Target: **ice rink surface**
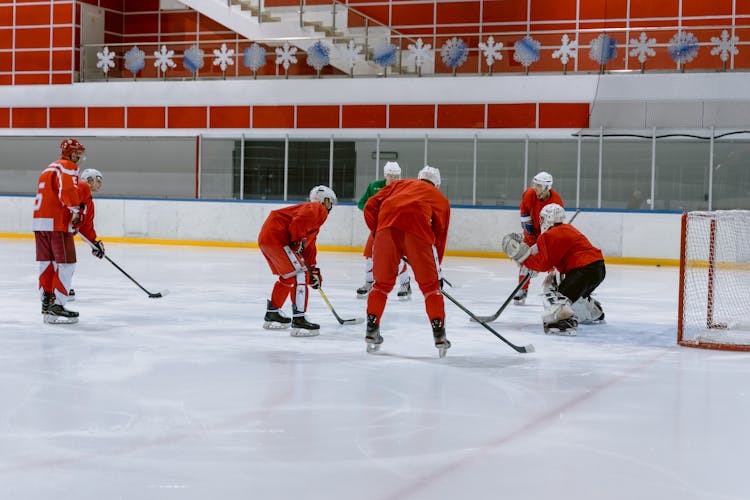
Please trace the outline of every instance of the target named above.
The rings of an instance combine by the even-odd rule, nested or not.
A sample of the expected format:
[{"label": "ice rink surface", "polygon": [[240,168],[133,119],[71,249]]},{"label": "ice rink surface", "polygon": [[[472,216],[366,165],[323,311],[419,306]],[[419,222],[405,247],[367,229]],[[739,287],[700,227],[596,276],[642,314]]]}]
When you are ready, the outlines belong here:
[{"label": "ice rink surface", "polygon": [[[170,290],[163,299],[150,299],[107,262],[96,259],[79,243],[79,264],[74,278],[80,322],[75,325],[44,325],[41,318],[33,240],[0,240],[2,317],[0,326],[0,496],[4,499],[357,499],[748,500],[750,491],[746,478],[750,438],[750,354],[682,348],[675,345],[678,269],[608,265],[607,277],[595,295],[606,311],[607,324],[579,327],[578,337],[545,336],[541,328],[541,277],[534,278],[527,306],[510,306],[491,326],[517,345],[534,344],[536,353],[518,354],[446,300],[448,338],[454,343],[445,359],[438,359],[418,289],[408,303],[390,299],[380,326],[385,340],[380,354],[366,354],[363,325],[340,326],[317,293],[311,290],[308,318],[323,325],[319,338],[292,338],[287,331],[262,330],[262,318],[274,279],[257,249],[245,249],[107,244],[108,255],[151,292]],[[516,284],[516,267],[507,260],[446,257],[444,267],[452,295],[477,314],[493,314]],[[363,260],[358,253],[320,253],[325,290],[341,317],[365,317],[365,303],[353,291],[363,283]]]}]

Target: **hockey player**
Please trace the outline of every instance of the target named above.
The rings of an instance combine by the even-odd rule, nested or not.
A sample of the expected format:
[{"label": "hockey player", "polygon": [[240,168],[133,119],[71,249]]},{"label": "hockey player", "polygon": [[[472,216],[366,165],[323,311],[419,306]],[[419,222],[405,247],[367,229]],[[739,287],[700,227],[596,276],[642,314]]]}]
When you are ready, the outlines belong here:
[{"label": "hockey player", "polygon": [[[97,192],[101,189],[102,183],[102,173],[95,169],[86,169],[80,174],[77,186],[80,202],[83,206],[83,215],[81,224],[77,228],[79,233],[91,242],[94,246],[91,253],[98,258],[103,258],[105,252],[103,243],[97,239],[97,235],[94,226],[95,209],[93,201],[92,192]],[[71,288],[68,293],[68,301],[71,302],[75,300],[75,291]]]},{"label": "hockey player", "polygon": [[[558,193],[552,190],[553,178],[551,174],[543,171],[535,175],[532,181],[532,186],[524,191],[519,208],[524,241],[529,246],[533,246],[540,233],[540,213],[544,206],[554,203],[564,206],[561,198]],[[530,279],[516,294],[513,299],[515,305],[524,305],[526,300],[530,283]],[[529,274],[529,270],[521,264],[519,274],[519,283]]]},{"label": "hockey player", "polygon": [[78,321],[79,313],[65,308],[76,263],[76,256],[74,240],[75,229],[82,221],[82,206],[76,186],[78,181],[78,163],[84,160],[85,148],[77,139],[64,139],[60,146],[61,158],[48,166],[39,177],[37,194],[35,200],[32,227],[35,235],[36,251],[36,259],[39,263],[39,289],[42,302],[42,313],[45,324],[74,323]]},{"label": "hockey player", "polygon": [[[292,327],[291,336],[318,336],[320,326],[307,320],[305,316],[308,299],[308,283],[316,290],[322,283],[321,271],[316,265],[316,238],[330,211],[337,201],[336,195],[329,187],[320,185],[313,188],[309,196],[310,201],[272,211],[264,223],[258,237],[258,244],[272,271],[278,277],[267,305],[263,328],[276,329]],[[293,314],[291,319],[283,314],[282,309],[288,295],[291,299]]]},{"label": "hockey player", "polygon": [[451,344],[446,338],[444,304],[440,291],[442,283],[440,264],[444,255],[450,216],[450,206],[448,200],[438,189],[441,180],[439,170],[426,165],[418,174],[418,180],[401,180],[383,188],[367,202],[364,211],[365,221],[374,235],[373,270],[375,281],[367,302],[367,322],[365,339],[368,352],[376,352],[383,341],[380,331],[380,319],[385,308],[388,294],[393,288],[402,256],[406,256],[413,270],[415,278],[425,298],[425,308],[432,327],[435,345],[442,358]]},{"label": "hockey player", "polygon": [[[358,209],[364,210],[366,202],[382,188],[388,185],[393,181],[401,179],[401,168],[397,162],[389,161],[384,165],[384,179],[371,182],[358,202]],[[373,236],[371,232],[367,240],[363,254],[365,258],[365,284],[357,290],[357,297],[364,299],[370,293],[374,281],[372,269],[373,269],[372,258]],[[406,262],[403,259],[400,264],[397,281],[399,285],[399,289],[397,293],[399,300],[410,300],[411,294],[410,279]]]},{"label": "hockey player", "polygon": [[604,321],[604,313],[599,302],[591,298],[591,294],[604,279],[606,272],[601,250],[593,246],[585,236],[573,226],[564,223],[566,217],[564,208],[557,204],[550,204],[541,209],[541,234],[537,239],[535,244],[529,247],[519,233],[510,233],[503,238],[503,250],[510,258],[534,271],[545,272],[556,268],[563,276],[561,283],[556,288],[550,274],[544,283],[545,301],[545,309],[543,313],[543,324],[545,333],[575,335],[578,323],[589,324]]}]

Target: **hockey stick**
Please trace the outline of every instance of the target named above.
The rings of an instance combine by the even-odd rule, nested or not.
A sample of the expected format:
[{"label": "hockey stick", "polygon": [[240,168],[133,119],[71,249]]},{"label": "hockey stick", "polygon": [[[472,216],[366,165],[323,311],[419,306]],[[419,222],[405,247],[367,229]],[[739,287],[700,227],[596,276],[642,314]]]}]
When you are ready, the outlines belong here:
[{"label": "hockey stick", "polygon": [[516,287],[511,293],[505,301],[500,307],[493,315],[485,316],[472,316],[471,319],[472,321],[483,322],[491,322],[496,320],[512,300],[516,294],[531,278],[531,273],[528,273],[523,279]]},{"label": "hockey stick", "polygon": [[330,301],[326,295],[323,291],[321,287],[318,287],[318,291],[329,308],[339,323],[343,325],[347,325],[360,324],[364,322],[364,318],[343,319],[338,315]]},{"label": "hockey stick", "polygon": [[528,353],[536,351],[532,343],[525,346],[517,346],[508,340],[483,321],[450,295],[443,290],[440,292],[460,309],[469,315],[474,320],[478,322],[498,338],[519,353]]},{"label": "hockey stick", "polygon": [[[149,298],[160,298],[164,296],[161,292],[153,293],[148,291],[111,259],[104,253],[104,258],[108,261],[134,283],[143,291],[148,294]],[[93,249],[98,249],[93,245],[94,244],[82,235],[82,234],[78,233],[79,237],[85,242]]]}]

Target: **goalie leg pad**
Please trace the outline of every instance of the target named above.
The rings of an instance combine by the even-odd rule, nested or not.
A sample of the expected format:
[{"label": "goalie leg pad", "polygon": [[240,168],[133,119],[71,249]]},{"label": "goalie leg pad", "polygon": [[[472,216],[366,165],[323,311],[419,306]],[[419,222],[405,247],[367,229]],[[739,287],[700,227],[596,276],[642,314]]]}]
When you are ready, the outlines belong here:
[{"label": "goalie leg pad", "polygon": [[604,313],[599,302],[590,297],[582,297],[573,304],[572,307],[578,318],[580,324],[592,324],[604,321]]},{"label": "goalie leg pad", "polygon": [[545,325],[572,318],[577,321],[576,315],[568,298],[556,291],[550,291],[545,293],[544,302],[545,308],[542,314],[542,320]]}]

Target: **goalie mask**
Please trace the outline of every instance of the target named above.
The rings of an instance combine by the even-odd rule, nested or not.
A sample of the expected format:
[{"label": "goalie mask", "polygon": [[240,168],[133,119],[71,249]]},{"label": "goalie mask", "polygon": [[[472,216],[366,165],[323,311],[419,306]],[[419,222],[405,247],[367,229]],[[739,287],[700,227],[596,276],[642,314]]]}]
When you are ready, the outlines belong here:
[{"label": "goalie mask", "polygon": [[556,224],[565,222],[566,216],[564,208],[558,204],[552,203],[543,207],[540,213],[541,232],[544,232]]},{"label": "goalie mask", "polygon": [[323,204],[327,198],[330,202],[332,208],[337,202],[337,198],[335,193],[332,189],[324,185],[320,185],[313,188],[310,192],[309,198],[311,202],[317,202]]}]

